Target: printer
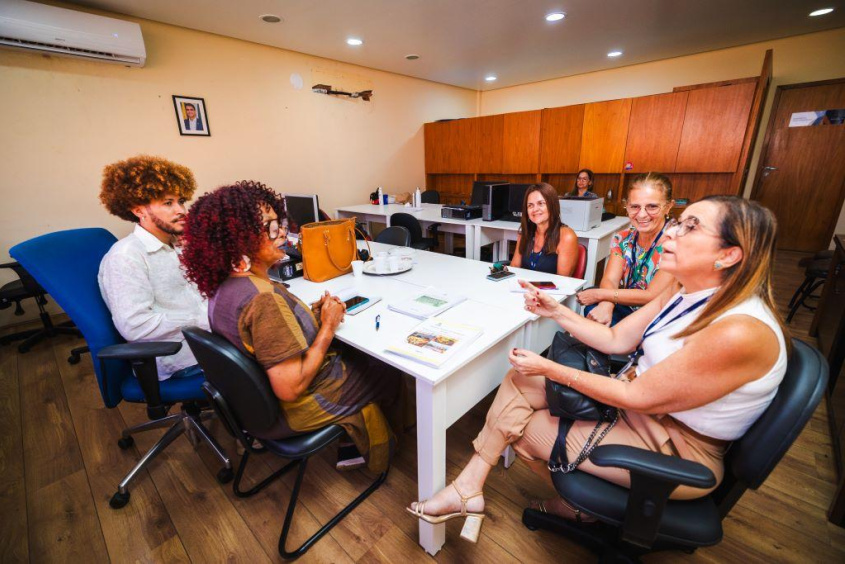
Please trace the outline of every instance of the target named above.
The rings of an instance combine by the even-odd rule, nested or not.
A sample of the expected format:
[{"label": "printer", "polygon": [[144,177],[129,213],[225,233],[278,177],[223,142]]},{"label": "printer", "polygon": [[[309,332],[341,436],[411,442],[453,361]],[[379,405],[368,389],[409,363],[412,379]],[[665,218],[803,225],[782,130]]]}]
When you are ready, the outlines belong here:
[{"label": "printer", "polygon": [[569,197],[560,199],[560,214],[562,223],[577,231],[588,231],[600,225],[604,198],[589,199],[574,197]]}]

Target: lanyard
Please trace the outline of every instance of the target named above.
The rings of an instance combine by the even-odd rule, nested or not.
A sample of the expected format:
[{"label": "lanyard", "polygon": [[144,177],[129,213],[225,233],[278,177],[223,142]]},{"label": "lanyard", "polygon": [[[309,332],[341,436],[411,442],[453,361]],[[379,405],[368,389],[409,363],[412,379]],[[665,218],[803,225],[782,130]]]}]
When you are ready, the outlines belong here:
[{"label": "lanyard", "polygon": [[638,230],[636,233],[631,244],[630,251],[630,257],[625,257],[629,267],[629,275],[626,284],[626,288],[633,288],[639,280],[640,276],[640,269],[646,265],[657,244],[661,238],[665,227],[665,223],[653,241],[647,252],[643,256],[641,261],[637,261],[636,254],[636,250],[639,234]]},{"label": "lanyard", "polygon": [[[649,324],[644,332],[641,340],[634,352],[629,355],[629,360],[623,368],[618,371],[618,375],[626,372],[637,360],[643,353],[642,345],[646,339],[657,332],[657,325],[671,313],[683,300],[683,296],[679,296],[670,306],[663,311]],[[676,321],[698,309],[706,303],[712,296],[711,294],[696,302],[686,309],[664,324],[661,329],[667,327]]]}]

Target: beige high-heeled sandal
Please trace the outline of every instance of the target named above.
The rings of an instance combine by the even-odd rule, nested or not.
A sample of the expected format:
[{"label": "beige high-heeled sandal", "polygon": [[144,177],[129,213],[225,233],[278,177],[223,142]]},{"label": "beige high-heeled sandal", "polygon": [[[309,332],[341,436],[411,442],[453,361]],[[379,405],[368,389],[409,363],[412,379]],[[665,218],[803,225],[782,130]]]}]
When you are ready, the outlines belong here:
[{"label": "beige high-heeled sandal", "polygon": [[461,511],[459,512],[435,516],[425,514],[424,510],[427,500],[423,500],[417,503],[415,510],[407,506],[406,510],[420,519],[432,524],[439,524],[454,518],[462,517],[466,517],[461,533],[461,537],[473,543],[477,543],[484,517],[483,513],[467,512],[467,502],[471,499],[478,496],[482,496],[483,492],[479,491],[468,496],[464,496],[453,481],[450,485],[455,489],[461,499]]}]

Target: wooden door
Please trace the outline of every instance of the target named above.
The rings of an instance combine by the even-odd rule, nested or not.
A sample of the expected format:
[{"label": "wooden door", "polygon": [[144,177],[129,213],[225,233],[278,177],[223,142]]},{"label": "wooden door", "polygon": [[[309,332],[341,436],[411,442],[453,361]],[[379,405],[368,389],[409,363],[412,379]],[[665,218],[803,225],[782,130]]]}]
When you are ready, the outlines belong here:
[{"label": "wooden door", "polygon": [[573,173],[578,171],[581,147],[581,141],[584,117],[584,104],[572,106],[544,109],[541,119],[540,154],[540,173]]},{"label": "wooden door", "polygon": [[676,172],[736,172],[739,162],[756,87],[754,81],[718,87],[690,90],[684,121],[676,167]]},{"label": "wooden door", "polygon": [[539,167],[541,110],[529,111],[504,114],[503,133],[502,173],[509,174],[517,174],[538,173]]},{"label": "wooden door", "polygon": [[834,81],[778,87],[751,198],[759,201],[774,212],[778,220],[778,248],[812,252],[828,248],[845,196],[845,124],[801,127],[789,127],[792,114],[800,112],[845,109],[845,78]]},{"label": "wooden door", "polygon": [[585,108],[579,168],[588,168],[597,173],[618,173],[622,171],[632,99],[628,98],[619,100],[586,104]]},{"label": "wooden door", "polygon": [[631,172],[674,172],[684,123],[684,118],[689,92],[672,93],[634,98],[632,105],[624,160],[632,164]]}]

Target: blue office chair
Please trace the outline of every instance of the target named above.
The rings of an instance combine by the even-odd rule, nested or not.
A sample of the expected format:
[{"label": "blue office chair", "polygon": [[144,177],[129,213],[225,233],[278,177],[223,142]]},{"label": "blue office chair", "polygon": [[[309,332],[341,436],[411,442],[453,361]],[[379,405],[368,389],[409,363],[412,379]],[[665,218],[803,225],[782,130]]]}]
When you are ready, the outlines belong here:
[{"label": "blue office chair", "polygon": [[[189,439],[196,445],[199,438],[208,444],[224,465],[217,477],[222,484],[233,479],[232,463],[218,443],[205,428],[201,421],[213,417],[213,412],[202,407],[207,404],[201,387],[204,381],[203,375],[159,382],[155,358],[177,353],[181,347],[181,342],[144,342],[126,343],[113,324],[111,315],[101,295],[97,279],[100,262],[117,239],[101,227],[57,232],[40,236],[14,246],[9,252],[54,299],[69,316],[86,340],[92,356],[95,373],[105,405],[111,409],[123,401],[147,404],[147,413],[150,421],[124,430],[118,444],[121,449],[128,449],[134,444],[133,433],[164,427],[171,427],[119,484],[117,491],[111,499],[110,506],[115,509],[125,506],[131,496],[127,486],[135,476],[169,444],[188,429]],[[180,413],[167,415],[172,406],[181,402]]]}]

